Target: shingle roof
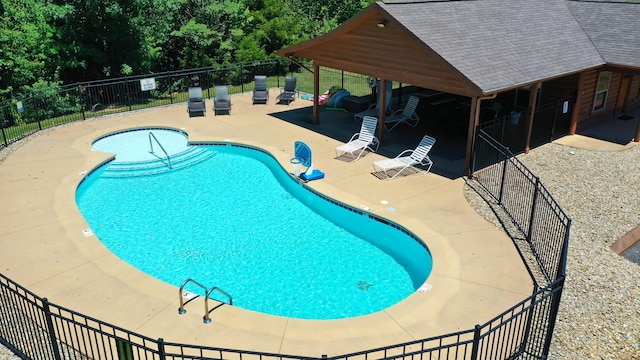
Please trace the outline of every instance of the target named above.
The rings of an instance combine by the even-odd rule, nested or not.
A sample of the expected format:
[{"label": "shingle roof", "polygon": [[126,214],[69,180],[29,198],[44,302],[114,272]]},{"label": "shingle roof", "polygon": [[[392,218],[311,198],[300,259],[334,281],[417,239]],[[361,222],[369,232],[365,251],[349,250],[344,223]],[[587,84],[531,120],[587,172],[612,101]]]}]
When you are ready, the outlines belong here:
[{"label": "shingle roof", "polygon": [[418,44],[429,50],[424,54],[434,54],[439,62],[446,62],[443,67],[454,70],[456,78],[467,84],[467,88],[487,94],[599,67],[605,64],[640,69],[640,0],[386,0],[382,0],[369,7],[329,33],[278,51],[284,57],[337,39],[374,17],[382,16],[401,29]]},{"label": "shingle roof", "polygon": [[617,65],[640,67],[640,3],[620,2],[566,1],[569,9],[604,58],[607,63]]},{"label": "shingle roof", "polygon": [[494,0],[472,1],[405,1],[378,2],[379,6],[421,41],[440,55],[486,93],[548,78],[559,76],[602,65],[606,62],[570,11],[564,0]]}]

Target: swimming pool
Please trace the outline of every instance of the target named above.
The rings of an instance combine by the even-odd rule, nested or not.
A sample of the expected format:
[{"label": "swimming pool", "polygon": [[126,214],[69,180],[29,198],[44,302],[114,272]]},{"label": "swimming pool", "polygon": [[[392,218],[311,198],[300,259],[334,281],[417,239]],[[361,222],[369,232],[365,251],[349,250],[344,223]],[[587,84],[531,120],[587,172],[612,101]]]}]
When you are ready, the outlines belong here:
[{"label": "swimming pool", "polygon": [[[208,156],[181,168],[145,176],[105,176],[115,164],[111,163],[96,169],[79,185],[76,197],[78,206],[97,237],[115,254],[135,267],[165,282],[178,286],[189,277],[209,287],[217,286],[232,295],[234,306],[269,314],[306,319],[335,319],[363,315],[382,310],[403,300],[423,284],[431,271],[432,261],[427,247],[408,231],[383,219],[347,206],[314,191],[295,179],[269,154],[258,149],[238,144],[220,143],[186,147],[206,152]],[[147,135],[139,130],[125,133],[145,143],[145,148],[137,146],[139,151],[149,151]],[[103,151],[117,152],[119,134],[105,138],[115,146]],[[173,151],[184,152],[179,145]],[[153,129],[156,136],[163,130]],[[203,291],[186,288],[198,294]]]}]

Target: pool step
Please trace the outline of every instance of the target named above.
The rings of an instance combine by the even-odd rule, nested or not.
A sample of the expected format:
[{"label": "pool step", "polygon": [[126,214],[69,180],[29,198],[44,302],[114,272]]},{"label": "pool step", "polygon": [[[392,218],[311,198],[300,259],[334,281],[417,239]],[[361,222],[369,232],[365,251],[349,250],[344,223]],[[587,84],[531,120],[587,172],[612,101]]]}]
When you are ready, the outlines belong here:
[{"label": "pool step", "polygon": [[187,167],[196,164],[209,158],[215,154],[215,152],[210,151],[205,148],[196,146],[191,146],[186,150],[170,156],[170,162],[165,158],[155,160],[126,162],[118,162],[117,160],[110,163],[102,175],[104,177],[134,177],[155,175]]}]

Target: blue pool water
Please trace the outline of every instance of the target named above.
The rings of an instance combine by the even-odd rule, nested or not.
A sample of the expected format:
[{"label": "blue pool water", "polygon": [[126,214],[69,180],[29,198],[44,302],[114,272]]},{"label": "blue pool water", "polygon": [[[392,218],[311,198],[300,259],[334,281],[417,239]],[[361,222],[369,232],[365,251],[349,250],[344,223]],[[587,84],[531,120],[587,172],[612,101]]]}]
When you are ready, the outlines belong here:
[{"label": "blue pool water", "polygon": [[[291,177],[272,156],[256,149],[230,144],[196,145],[210,156],[194,164],[155,175],[106,177],[112,163],[103,166],[91,173],[78,187],[76,203],[95,234],[114,254],[135,267],[163,281],[178,286],[188,277],[208,287],[217,286],[232,296],[234,306],[269,314],[306,319],[334,319],[358,316],[382,310],[406,298],[424,283],[431,270],[432,260],[427,248],[411,234],[384,220],[345,206],[314,192]],[[109,136],[109,152],[117,152],[118,139],[121,135]],[[190,291],[204,295],[200,288],[186,288]],[[226,297],[213,297],[227,302]]]},{"label": "blue pool water", "polygon": [[171,155],[184,151],[188,148],[188,139],[186,134],[182,131],[160,128],[152,129],[134,129],[127,131],[117,133],[117,136],[108,135],[100,138],[94,142],[92,147],[96,150],[107,152],[116,152],[115,162],[130,162],[137,161],[154,160],[166,157],[164,151]]}]

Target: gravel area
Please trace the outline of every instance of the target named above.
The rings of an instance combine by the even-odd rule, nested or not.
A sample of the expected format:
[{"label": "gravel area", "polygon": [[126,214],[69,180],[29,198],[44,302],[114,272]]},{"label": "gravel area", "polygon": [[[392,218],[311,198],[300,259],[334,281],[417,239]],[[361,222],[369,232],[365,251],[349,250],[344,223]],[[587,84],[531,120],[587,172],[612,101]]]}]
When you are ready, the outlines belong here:
[{"label": "gravel area", "polygon": [[[640,145],[623,151],[605,152],[584,150],[551,143],[535,149],[528,154],[517,157],[538,176],[560,205],[572,219],[566,281],[551,349],[550,359],[640,359],[640,265],[614,253],[610,247],[616,240],[640,223]],[[499,225],[491,209],[480,201],[478,195],[468,186],[466,190],[467,198],[475,209],[489,220]]]},{"label": "gravel area", "polygon": [[9,349],[4,346],[0,344],[0,360],[20,360],[20,358],[12,353]]},{"label": "gravel area", "polygon": [[519,156],[520,160],[539,177],[561,206],[573,220],[571,232],[567,270],[567,279],[552,345],[553,359],[640,359],[640,266],[614,253],[610,247],[616,240],[640,223],[640,145],[623,151],[609,152],[588,151],[555,144],[547,144],[525,155]]},{"label": "gravel area", "polygon": [[[573,220],[571,232],[567,276],[549,359],[615,359],[619,360],[640,359],[640,265],[616,254],[609,247],[620,237],[640,223],[640,146],[617,152],[601,152],[578,149],[556,144],[548,144],[532,150],[528,155],[518,155],[519,159],[536,174],[562,207]],[[500,226],[489,206],[468,186],[465,193],[470,203],[479,213]],[[47,129],[0,151],[0,163],[18,147],[27,143],[31,138],[47,134]],[[0,344],[0,360],[13,360],[18,358]]]}]

